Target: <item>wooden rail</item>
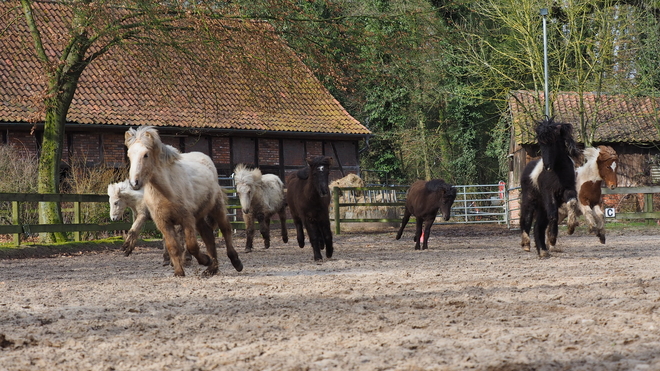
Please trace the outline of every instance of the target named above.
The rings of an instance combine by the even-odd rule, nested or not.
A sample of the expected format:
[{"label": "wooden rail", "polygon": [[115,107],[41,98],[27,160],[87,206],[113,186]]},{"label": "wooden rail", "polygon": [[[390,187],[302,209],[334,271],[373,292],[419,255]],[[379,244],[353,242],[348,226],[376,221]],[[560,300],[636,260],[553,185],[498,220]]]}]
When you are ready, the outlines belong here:
[{"label": "wooden rail", "polygon": [[[129,230],[133,222],[113,222],[92,224],[82,222],[81,203],[91,202],[96,203],[109,203],[109,195],[85,194],[35,194],[13,193],[0,193],[0,202],[11,202],[11,225],[0,225],[0,234],[11,234],[13,244],[18,247],[21,243],[21,235],[25,233],[46,233],[59,232],[72,233],[75,241],[81,241],[80,232],[116,231]],[[61,224],[24,224],[20,211],[20,204],[42,202],[73,202],[73,223]],[[227,207],[231,209],[241,208],[238,200],[230,198]],[[245,223],[241,221],[235,221],[231,222],[233,229],[245,229]],[[155,224],[149,220],[143,229],[152,231],[156,229]],[[224,190],[228,193],[233,193],[233,190]],[[258,223],[255,223],[255,228],[258,228]]]}]

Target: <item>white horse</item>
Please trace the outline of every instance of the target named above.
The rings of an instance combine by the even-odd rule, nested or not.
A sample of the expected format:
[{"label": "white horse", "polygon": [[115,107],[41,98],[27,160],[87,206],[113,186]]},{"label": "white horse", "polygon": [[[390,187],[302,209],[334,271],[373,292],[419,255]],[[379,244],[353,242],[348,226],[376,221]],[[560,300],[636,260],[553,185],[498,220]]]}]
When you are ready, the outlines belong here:
[{"label": "white horse", "polygon": [[[200,152],[181,153],[163,144],[156,129],[152,127],[141,127],[136,130],[131,128],[125,133],[125,140],[131,165],[129,173],[129,183],[134,190],[144,189],[144,201],[154,222],[162,234],[174,268],[174,276],[185,276],[181,260],[181,252],[184,248],[177,242],[175,226],[181,224],[185,237],[186,248],[195,257],[199,264],[208,266],[203,275],[215,275],[218,270],[217,252],[215,243],[214,228],[219,226],[224,238],[228,257],[236,270],[241,271],[243,266],[232,244],[232,228],[226,214],[225,203],[225,195],[218,183],[217,171],[210,157]],[[201,252],[197,240],[198,231],[210,256]]]},{"label": "white horse", "polygon": [[[124,213],[124,211],[127,207],[131,209],[134,216],[134,221],[125,238],[122,248],[126,256],[129,256],[133,251],[139,235],[146,221],[150,219],[150,215],[147,206],[143,203],[144,189],[134,190],[130,187],[128,178],[122,182],[113,183],[108,185],[108,192],[110,207],[110,216],[112,221],[116,221],[120,219]],[[163,242],[164,253],[163,255],[164,265],[170,264],[169,254]],[[177,236],[180,242],[183,243],[180,228],[177,228]],[[191,256],[186,254],[186,261],[191,260]]]},{"label": "white horse", "polygon": [[286,225],[286,204],[284,198],[284,184],[278,176],[271,174],[262,175],[261,171],[257,168],[251,169],[240,163],[235,169],[234,174],[234,178],[246,226],[247,237],[246,244],[246,252],[250,252],[253,248],[254,230],[254,224],[255,218],[260,224],[260,232],[264,240],[264,246],[267,250],[270,246],[270,225],[271,217],[277,213],[280,218],[282,239],[284,243],[288,243],[288,237]]}]

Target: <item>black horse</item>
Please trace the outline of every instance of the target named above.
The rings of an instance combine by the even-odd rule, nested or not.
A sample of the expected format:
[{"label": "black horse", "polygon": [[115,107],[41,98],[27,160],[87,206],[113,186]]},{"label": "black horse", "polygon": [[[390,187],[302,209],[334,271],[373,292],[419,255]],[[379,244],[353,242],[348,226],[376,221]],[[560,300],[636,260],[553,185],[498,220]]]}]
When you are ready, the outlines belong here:
[{"label": "black horse", "polygon": [[521,219],[522,239],[521,244],[524,250],[530,251],[530,240],[529,233],[535,216],[534,237],[538,255],[543,258],[550,256],[546,244],[546,228],[549,241],[553,246],[556,242],[558,227],[558,207],[565,202],[572,208],[577,202],[575,168],[573,158],[578,158],[580,154],[573,136],[573,128],[571,124],[554,122],[551,118],[540,121],[536,128],[537,140],[541,150],[541,159],[529,162],[524,169],[521,179],[522,196],[521,205]]},{"label": "black horse", "polygon": [[304,238],[303,225],[307,231],[313,250],[315,262],[322,260],[321,250],[325,247],[327,259],[333,256],[333,244],[329,216],[330,193],[328,180],[330,167],[333,159],[329,157],[318,156],[307,160],[308,166],[297,171],[287,176],[287,190],[286,199],[296,228],[298,245],[304,248]]}]

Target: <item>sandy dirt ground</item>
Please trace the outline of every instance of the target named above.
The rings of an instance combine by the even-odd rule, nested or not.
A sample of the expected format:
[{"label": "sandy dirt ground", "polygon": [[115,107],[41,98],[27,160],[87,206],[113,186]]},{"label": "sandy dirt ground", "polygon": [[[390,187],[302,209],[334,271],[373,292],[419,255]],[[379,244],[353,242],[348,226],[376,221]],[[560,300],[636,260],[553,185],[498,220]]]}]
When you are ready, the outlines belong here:
[{"label": "sandy dirt ground", "polygon": [[219,275],[202,279],[203,268],[195,264],[186,268],[186,278],[174,278],[172,268],[162,265],[159,244],[139,245],[132,257],[125,257],[116,249],[50,257],[0,260],[0,370],[515,370],[660,370],[660,228],[609,232],[607,244],[602,246],[595,236],[560,234],[559,244],[564,250],[543,261],[519,248],[519,234],[499,227],[477,226],[435,226],[427,251],[413,251],[412,228],[408,228],[401,241],[394,240],[395,230],[378,233],[348,233],[335,236],[335,257],[318,264],[313,261],[311,247],[297,248],[294,238],[288,245],[276,240],[268,251],[258,238],[253,253],[243,253],[244,239],[239,233],[234,240],[246,269],[237,273],[223,254]]}]

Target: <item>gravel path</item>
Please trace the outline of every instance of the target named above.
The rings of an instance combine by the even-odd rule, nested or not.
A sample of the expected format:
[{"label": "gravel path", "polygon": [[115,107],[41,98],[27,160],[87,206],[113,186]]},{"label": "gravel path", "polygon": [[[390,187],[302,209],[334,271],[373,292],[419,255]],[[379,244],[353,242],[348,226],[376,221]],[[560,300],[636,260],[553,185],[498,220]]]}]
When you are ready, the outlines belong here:
[{"label": "gravel path", "polygon": [[393,230],[380,233],[353,233],[336,236],[335,257],[320,264],[313,263],[311,247],[300,248],[274,239],[273,248],[264,251],[260,238],[255,239],[255,252],[243,254],[244,238],[237,234],[235,242],[246,269],[238,274],[223,253],[218,276],[201,278],[202,266],[187,266],[185,278],[174,278],[172,268],[161,266],[161,250],[153,246],[139,246],[131,257],[124,257],[118,249],[46,258],[0,259],[0,370],[546,370],[660,370],[660,228],[612,232],[603,246],[594,235],[560,236],[558,245],[564,250],[543,261],[519,248],[519,235],[498,227],[478,226],[459,227],[439,226],[433,228],[428,251],[413,251],[411,227],[398,242]]}]

